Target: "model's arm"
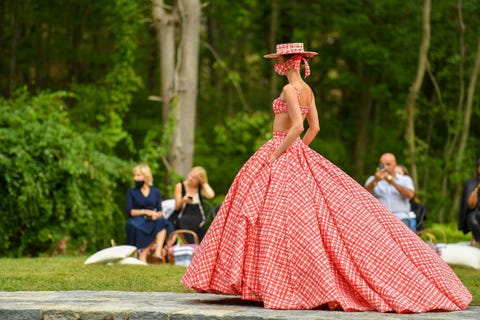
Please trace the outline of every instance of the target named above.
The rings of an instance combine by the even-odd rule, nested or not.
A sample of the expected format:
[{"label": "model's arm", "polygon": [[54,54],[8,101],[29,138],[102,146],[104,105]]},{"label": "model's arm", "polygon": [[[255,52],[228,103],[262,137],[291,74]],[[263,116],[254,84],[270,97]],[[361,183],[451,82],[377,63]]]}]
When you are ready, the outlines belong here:
[{"label": "model's arm", "polygon": [[309,111],[307,115],[307,121],[309,125],[309,127],[306,132],[302,140],[307,145],[309,145],[313,140],[320,130],[317,108],[316,109],[315,99],[312,91],[312,102],[311,102],[309,107]]},{"label": "model's arm", "polygon": [[292,85],[288,84],[289,85],[284,86],[282,93],[286,102],[288,106],[288,113],[292,124],[285,138],[275,151],[271,154],[270,158],[270,162],[274,161],[292,144],[294,140],[300,136],[304,129],[303,124],[303,119],[300,110],[297,96],[295,90]]}]

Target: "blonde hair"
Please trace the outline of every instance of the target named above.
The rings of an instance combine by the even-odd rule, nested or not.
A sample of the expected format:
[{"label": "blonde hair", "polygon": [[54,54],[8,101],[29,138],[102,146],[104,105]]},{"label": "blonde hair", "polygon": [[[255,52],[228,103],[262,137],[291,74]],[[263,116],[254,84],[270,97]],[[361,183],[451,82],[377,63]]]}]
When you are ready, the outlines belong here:
[{"label": "blonde hair", "polygon": [[152,173],[150,167],[146,164],[142,164],[135,166],[133,170],[133,173],[138,170],[144,177],[145,179],[145,183],[146,183],[150,186],[154,185],[153,184],[153,178]]},{"label": "blonde hair", "polygon": [[196,166],[192,168],[190,172],[197,175],[198,178],[201,184],[207,183],[208,181],[206,170],[202,167],[200,166]]}]

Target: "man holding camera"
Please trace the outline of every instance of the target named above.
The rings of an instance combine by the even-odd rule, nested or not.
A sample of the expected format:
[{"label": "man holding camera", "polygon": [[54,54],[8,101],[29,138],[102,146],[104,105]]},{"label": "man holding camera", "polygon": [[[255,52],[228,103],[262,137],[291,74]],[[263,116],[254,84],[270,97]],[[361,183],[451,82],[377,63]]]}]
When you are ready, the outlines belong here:
[{"label": "man holding camera", "polygon": [[471,230],[474,240],[472,244],[477,246],[480,242],[480,212],[479,203],[480,177],[480,157],[477,161],[477,168],[476,173],[477,177],[469,179],[465,182],[462,197],[460,210],[459,215],[458,228],[466,234]]},{"label": "man holding camera", "polygon": [[406,175],[397,174],[395,170],[397,165],[395,157],[392,153],[385,153],[380,158],[379,165],[374,175],[370,176],[365,183],[365,188],[371,193],[391,211],[396,216],[406,225],[410,227],[409,213],[411,210],[410,200],[415,196],[414,187],[412,179]]}]

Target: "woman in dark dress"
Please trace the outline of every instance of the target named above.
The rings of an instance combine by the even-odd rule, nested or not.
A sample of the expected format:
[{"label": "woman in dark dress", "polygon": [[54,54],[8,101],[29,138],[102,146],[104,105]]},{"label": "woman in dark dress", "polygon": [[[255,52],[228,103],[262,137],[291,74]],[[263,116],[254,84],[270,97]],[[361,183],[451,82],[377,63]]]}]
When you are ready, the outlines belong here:
[{"label": "woman in dark dress", "polygon": [[144,163],[135,167],[133,171],[134,175],[135,187],[128,190],[126,200],[126,208],[128,216],[126,227],[127,244],[138,247],[140,253],[139,259],[145,262],[150,251],[155,247],[154,258],[164,261],[164,255],[162,251],[166,236],[173,231],[173,227],[169,221],[164,218],[162,208],[162,197],[159,189],[152,186],[153,179],[150,167]]},{"label": "woman in dark dress", "polygon": [[[176,210],[178,214],[177,218],[177,228],[182,229],[186,229],[194,231],[198,236],[200,242],[205,234],[205,230],[204,226],[205,222],[205,213],[203,209],[202,198],[212,199],[216,194],[209,184],[206,172],[204,168],[196,165],[190,172],[186,180],[185,180],[176,184],[174,194],[176,206]],[[190,242],[194,241],[186,234],[186,240]]]}]

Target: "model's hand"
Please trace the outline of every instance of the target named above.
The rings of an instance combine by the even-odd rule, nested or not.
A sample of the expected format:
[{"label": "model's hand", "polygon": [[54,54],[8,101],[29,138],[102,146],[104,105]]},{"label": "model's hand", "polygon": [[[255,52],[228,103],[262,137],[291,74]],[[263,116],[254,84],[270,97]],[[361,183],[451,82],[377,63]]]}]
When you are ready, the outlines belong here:
[{"label": "model's hand", "polygon": [[278,158],[272,153],[270,157],[269,162],[272,163]]}]

